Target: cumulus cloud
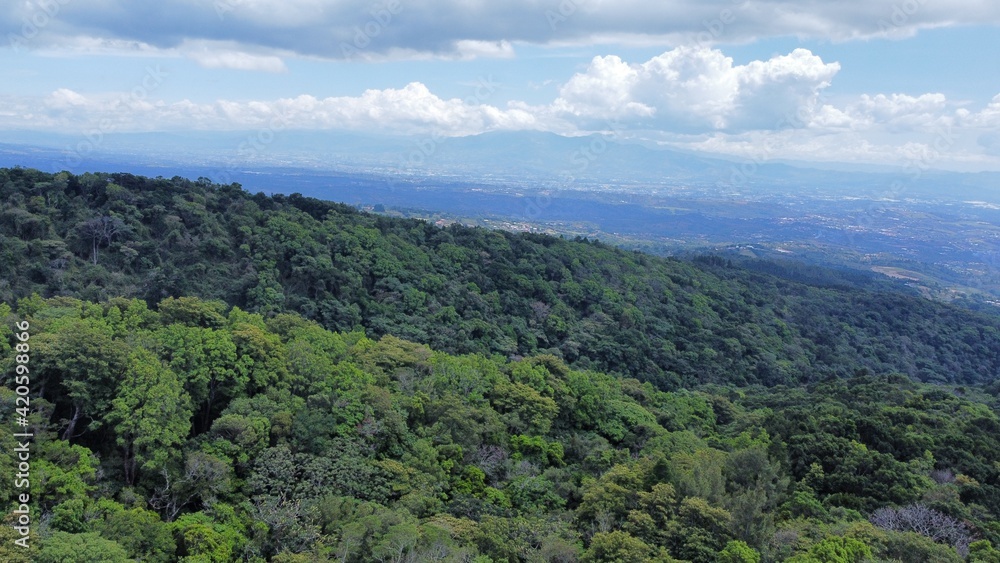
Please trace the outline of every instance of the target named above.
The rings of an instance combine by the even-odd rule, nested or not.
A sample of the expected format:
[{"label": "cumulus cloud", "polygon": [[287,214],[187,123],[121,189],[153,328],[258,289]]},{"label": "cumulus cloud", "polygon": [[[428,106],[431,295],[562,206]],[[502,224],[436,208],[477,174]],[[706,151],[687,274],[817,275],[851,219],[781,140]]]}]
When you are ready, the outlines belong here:
[{"label": "cumulus cloud", "polygon": [[977,113],[963,112],[961,115],[961,121],[969,125],[986,128],[1000,128],[1000,94],[997,94],[987,106],[982,111]]},{"label": "cumulus cloud", "polygon": [[806,49],[797,49],[790,54],[734,67],[733,60],[718,50],[701,47],[680,47],[638,64],[629,64],[614,56],[595,58],[585,72],[577,74],[562,88],[553,108],[558,112],[587,120],[612,120],[639,121],[676,131],[735,130],[802,126],[802,113],[813,113],[821,90],[827,87],[840,68],[838,63],[825,63]]},{"label": "cumulus cloud", "polygon": [[[199,101],[162,99],[159,85],[165,78],[156,65],[133,89],[120,92],[88,92],[75,86],[58,88],[38,98],[0,96],[0,128],[92,132],[189,130],[326,129],[457,136],[500,130],[541,130],[573,135],[614,129],[629,137],[668,142],[676,146],[766,160],[781,158],[839,160],[904,164],[917,154],[933,152],[942,134],[956,139],[940,161],[997,168],[998,143],[995,131],[1000,129],[1000,94],[986,105],[950,100],[943,93],[874,93],[832,100],[822,93],[836,78],[840,68],[805,49],[739,65],[718,49],[698,45],[674,48],[644,61],[627,61],[616,55],[595,57],[586,68],[563,83],[549,103],[530,104],[517,100],[500,104],[492,100],[500,85],[489,79],[469,85],[465,99],[441,97],[419,81],[393,88],[371,89],[348,96],[320,97],[306,94],[276,99]],[[205,66],[281,71],[285,62],[277,55],[239,51],[237,43],[185,42],[177,48],[178,55],[193,57]],[[507,48],[503,43],[465,45],[471,51]]]},{"label": "cumulus cloud", "polygon": [[47,101],[50,108],[57,109],[67,109],[86,105],[86,98],[80,94],[72,90],[65,88],[61,88],[51,93]]},{"label": "cumulus cloud", "polygon": [[919,130],[944,124],[950,121],[948,101],[944,95],[939,93],[929,93],[918,96],[912,96],[899,93],[890,95],[879,94],[874,96],[862,95],[859,101],[847,110],[855,119],[866,125],[880,125],[895,131]]},{"label": "cumulus cloud", "polygon": [[[181,130],[192,129],[215,130],[243,130],[260,128],[285,129],[329,129],[388,132],[410,134],[467,135],[486,131],[532,129],[540,126],[538,118],[524,107],[499,108],[476,99],[443,99],[432,93],[423,83],[415,82],[398,89],[367,90],[360,95],[320,98],[309,95],[266,101],[240,101],[224,100],[201,104],[187,100],[171,103],[151,100],[129,93],[118,96],[85,96],[68,89],[58,89],[42,100],[41,105],[25,100],[0,100],[0,107],[15,109],[0,122],[0,126],[10,128],[32,127],[65,131],[84,130],[98,126],[109,131]],[[484,78],[475,91],[485,99],[497,85]]]},{"label": "cumulus cloud", "polygon": [[[16,120],[18,115],[45,113],[46,118],[38,122],[72,129],[82,123],[111,119],[124,129],[143,130],[187,128],[212,129],[255,128],[279,115],[288,128],[382,130],[404,133],[431,132],[446,135],[464,135],[496,130],[538,129],[573,134],[623,127],[627,130],[692,135],[719,133],[736,137],[745,132],[796,129],[826,134],[842,131],[872,131],[895,134],[932,131],[938,128],[954,126],[983,129],[1000,124],[1000,95],[979,111],[951,102],[942,94],[868,94],[836,104],[824,98],[821,92],[835,79],[840,67],[803,49],[738,66],[720,50],[703,47],[680,47],[635,64],[614,55],[595,57],[587,68],[564,83],[552,103],[533,105],[514,100],[501,107],[487,103],[499,86],[490,79],[468,88],[477,95],[444,100],[418,81],[396,88],[366,90],[355,96],[317,97],[308,94],[275,100],[198,102],[158,100],[156,86],[164,78],[156,73],[143,79],[141,92],[90,94],[61,87],[39,102],[4,101],[5,109],[20,107],[6,121]],[[283,60],[268,56],[205,48],[190,53],[204,66],[283,71]],[[27,123],[6,124],[10,127],[26,127]]]},{"label": "cumulus cloud", "polygon": [[27,38],[41,46],[69,45],[82,36],[123,44],[144,44],[160,49],[175,49],[186,41],[226,41],[241,45],[240,52],[280,51],[303,56],[338,59],[360,53],[373,56],[508,56],[510,46],[517,43],[548,44],[588,44],[611,41],[635,43],[708,46],[723,42],[738,42],[780,36],[843,40],[859,38],[909,36],[921,29],[966,24],[1000,24],[1000,3],[975,0],[932,2],[925,0],[844,0],[836,2],[785,0],[674,0],[653,3],[646,0],[510,0],[503,2],[470,2],[463,0],[218,0],[195,2],[190,0],[69,2],[64,0],[42,2],[6,2],[0,5],[0,31],[4,37]]},{"label": "cumulus cloud", "polygon": [[531,128],[535,121],[533,116],[520,109],[505,110],[483,103],[469,103],[460,99],[443,99],[434,94],[422,83],[413,82],[400,89],[368,90],[358,97],[332,97],[320,99],[307,95],[267,103],[245,104],[239,106],[239,122],[255,124],[262,124],[278,119],[291,128],[324,128],[366,130],[380,130],[404,133],[436,133],[444,135],[465,135],[494,130]]}]

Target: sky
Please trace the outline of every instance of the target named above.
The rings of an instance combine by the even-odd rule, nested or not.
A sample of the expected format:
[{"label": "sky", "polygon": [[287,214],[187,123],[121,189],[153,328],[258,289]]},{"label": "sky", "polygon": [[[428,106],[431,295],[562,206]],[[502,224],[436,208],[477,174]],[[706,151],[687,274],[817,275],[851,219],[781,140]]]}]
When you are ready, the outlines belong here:
[{"label": "sky", "polygon": [[379,0],[8,0],[0,5],[0,129],[7,140],[44,132],[88,136],[139,131],[329,130],[410,135],[464,136],[493,131],[531,130],[570,135],[600,133],[672,147],[756,159],[869,163],[960,170],[1000,170],[1000,3],[993,0]]}]

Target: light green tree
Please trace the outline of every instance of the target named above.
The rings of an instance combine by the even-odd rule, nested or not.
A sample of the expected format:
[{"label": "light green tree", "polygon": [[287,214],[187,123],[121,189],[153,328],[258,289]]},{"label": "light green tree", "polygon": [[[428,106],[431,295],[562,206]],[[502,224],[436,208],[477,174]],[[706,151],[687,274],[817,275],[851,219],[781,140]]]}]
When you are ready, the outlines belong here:
[{"label": "light green tree", "polygon": [[114,426],[117,443],[123,452],[126,483],[135,484],[138,469],[158,470],[166,466],[170,458],[180,452],[178,447],[190,433],[192,412],[188,395],[176,374],[161,363],[155,354],[139,348],[132,354],[130,367],[120,387],[119,393],[112,403],[112,409],[107,418]]},{"label": "light green tree", "polygon": [[184,387],[199,415],[197,425],[199,430],[209,429],[213,414],[224,400],[239,396],[245,388],[249,378],[246,371],[237,369],[237,349],[230,332],[208,328],[191,327],[173,324],[158,331],[157,336],[162,348],[162,354],[171,370],[182,375]]},{"label": "light green tree", "polygon": [[101,419],[107,411],[114,394],[117,382],[121,380],[128,367],[127,347],[120,342],[112,340],[109,329],[98,320],[88,319],[70,319],[55,323],[48,331],[33,338],[32,361],[37,362],[38,388],[43,397],[51,396],[57,405],[67,405],[71,414],[62,433],[63,440],[72,440],[85,430],[89,421]]},{"label": "light green tree", "polygon": [[104,538],[94,532],[78,534],[56,531],[46,538],[35,559],[35,563],[129,563],[133,561],[122,546],[113,541]]},{"label": "light green tree", "polygon": [[729,542],[723,550],[719,553],[718,558],[719,563],[760,563],[761,557],[759,553],[744,542],[740,540],[734,540]]}]

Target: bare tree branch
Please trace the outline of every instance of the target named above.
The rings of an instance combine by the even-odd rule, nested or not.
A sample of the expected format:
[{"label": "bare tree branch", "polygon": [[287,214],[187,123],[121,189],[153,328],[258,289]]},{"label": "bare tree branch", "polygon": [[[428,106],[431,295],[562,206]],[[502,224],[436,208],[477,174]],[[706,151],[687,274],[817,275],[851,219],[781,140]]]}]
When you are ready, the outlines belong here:
[{"label": "bare tree branch", "polygon": [[82,237],[91,241],[92,251],[92,260],[95,265],[98,264],[98,251],[100,246],[104,244],[110,244],[116,237],[121,236],[129,231],[128,226],[120,219],[116,217],[106,216],[101,216],[84,221],[77,226],[78,231]]},{"label": "bare tree branch", "polygon": [[954,547],[963,556],[968,553],[968,548],[974,539],[968,525],[960,520],[921,504],[913,504],[908,506],[896,509],[886,507],[878,509],[870,516],[869,521],[874,525],[882,529],[890,531],[912,531],[929,538],[938,543],[945,543]]}]

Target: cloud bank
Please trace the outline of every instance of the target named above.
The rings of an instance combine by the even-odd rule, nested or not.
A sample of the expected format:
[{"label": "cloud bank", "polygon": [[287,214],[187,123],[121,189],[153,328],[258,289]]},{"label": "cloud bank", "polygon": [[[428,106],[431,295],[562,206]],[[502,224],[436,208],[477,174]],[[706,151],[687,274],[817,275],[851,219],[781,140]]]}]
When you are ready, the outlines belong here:
[{"label": "cloud bank", "polygon": [[[805,48],[738,66],[720,50],[702,47],[678,47],[641,62],[630,62],[613,55],[595,57],[587,68],[569,78],[558,90],[558,96],[548,104],[532,105],[516,100],[501,106],[488,103],[499,86],[488,76],[469,86],[469,97],[444,99],[418,81],[397,88],[369,89],[355,96],[317,97],[308,94],[271,100],[219,100],[210,104],[184,100],[169,102],[157,98],[157,87],[165,74],[153,66],[131,92],[92,94],[61,87],[40,100],[12,97],[0,98],[7,115],[0,120],[0,127],[73,130],[91,122],[110,121],[122,130],[221,129],[249,129],[279,118],[289,129],[383,130],[404,133],[431,133],[454,136],[497,130],[539,129],[572,134],[608,129],[609,123],[633,131],[658,131],[677,136],[741,135],[758,131],[806,130],[820,132],[881,130],[889,133],[926,132],[945,126],[984,128],[1000,126],[1000,95],[979,110],[949,100],[942,94],[869,94],[837,102],[827,99],[823,91],[835,80],[841,65],[825,61]],[[247,57],[215,50],[199,61],[206,67],[262,67],[278,73],[285,68],[268,57]]]},{"label": "cloud bank", "polygon": [[[463,0],[218,0],[160,0],[152,3],[129,0],[30,0],[0,4],[0,31],[11,43],[24,38],[44,47],[72,49],[94,41],[127,49],[177,50],[184,53],[206,42],[222,42],[235,46],[233,51],[265,56],[298,56],[328,59],[431,56],[450,58],[509,56],[515,43],[550,45],[618,43],[710,46],[720,42],[748,42],[765,37],[794,36],[802,38],[841,40],[876,37],[908,37],[923,29],[946,26],[1000,24],[1000,3],[984,0],[952,0],[946,3],[923,0],[674,0],[659,2],[637,0],[508,0],[501,2],[470,2]],[[265,65],[216,61],[212,64],[275,70],[274,62]]]}]

